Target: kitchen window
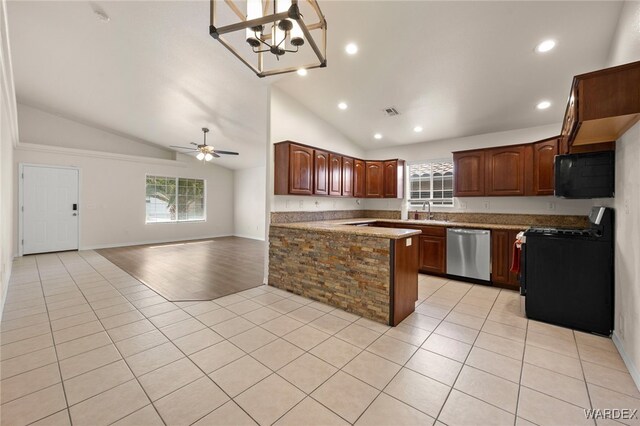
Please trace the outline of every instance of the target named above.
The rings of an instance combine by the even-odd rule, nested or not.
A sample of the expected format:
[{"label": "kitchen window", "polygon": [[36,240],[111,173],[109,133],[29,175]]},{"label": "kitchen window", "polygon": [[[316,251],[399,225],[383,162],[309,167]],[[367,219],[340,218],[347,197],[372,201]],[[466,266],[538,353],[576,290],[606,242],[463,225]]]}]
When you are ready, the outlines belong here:
[{"label": "kitchen window", "polygon": [[206,221],[206,185],[204,180],[197,179],[157,176],[147,175],[146,180],[146,223],[188,222],[193,221]]},{"label": "kitchen window", "polygon": [[443,160],[431,160],[412,163],[408,165],[409,185],[410,185],[409,196],[409,202],[411,207],[417,207],[422,205],[426,201],[430,201],[432,205],[449,206],[453,206],[453,161],[448,159]]}]

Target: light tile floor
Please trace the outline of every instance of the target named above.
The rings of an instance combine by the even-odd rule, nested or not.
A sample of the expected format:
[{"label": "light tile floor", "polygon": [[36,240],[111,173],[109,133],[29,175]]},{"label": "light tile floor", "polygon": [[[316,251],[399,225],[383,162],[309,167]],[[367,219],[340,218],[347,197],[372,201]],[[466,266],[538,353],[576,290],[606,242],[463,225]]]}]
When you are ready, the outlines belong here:
[{"label": "light tile floor", "polygon": [[640,408],[640,395],[611,340],[524,319],[520,314],[518,293],[421,275],[417,310],[398,327],[391,328],[298,296],[264,286],[208,302],[170,303],[93,251],[24,257],[15,262],[1,326],[1,425],[107,425],[215,425],[271,424],[286,425],[378,424],[382,425],[481,424],[527,425],[532,424],[595,424],[585,418],[584,408]]}]

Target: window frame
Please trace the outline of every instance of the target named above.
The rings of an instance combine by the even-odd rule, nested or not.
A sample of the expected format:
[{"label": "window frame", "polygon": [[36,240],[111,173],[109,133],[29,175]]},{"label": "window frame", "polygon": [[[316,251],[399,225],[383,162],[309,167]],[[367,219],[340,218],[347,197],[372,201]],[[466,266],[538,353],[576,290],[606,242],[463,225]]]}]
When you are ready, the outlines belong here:
[{"label": "window frame", "polygon": [[[455,173],[453,168],[454,166],[453,157],[448,158],[441,158],[426,160],[411,161],[406,163],[407,189],[407,200],[409,207],[416,207],[425,202],[430,202],[432,206],[448,208],[455,207],[455,198],[453,195]],[[451,171],[451,186],[452,196],[445,198],[434,198],[434,191],[440,191],[444,193],[445,189],[435,190],[434,187],[434,175],[433,171],[430,171],[429,176],[430,187],[429,188],[429,198],[412,198],[412,183],[411,166],[422,164],[436,164],[438,163],[450,163],[452,168]],[[418,192],[420,193],[424,192],[421,187]]]},{"label": "window frame", "polygon": [[[145,193],[145,225],[162,224],[194,223],[200,223],[207,222],[208,199],[207,194],[207,179],[196,177],[185,177],[166,175],[146,173],[144,181]],[[175,179],[176,185],[175,184],[176,192],[176,220],[156,221],[148,221],[146,211],[146,197],[147,181],[148,177],[158,177],[168,179]],[[203,217],[200,219],[178,219],[179,210],[178,212],[179,183],[180,178],[181,179],[201,180],[203,183]]]}]

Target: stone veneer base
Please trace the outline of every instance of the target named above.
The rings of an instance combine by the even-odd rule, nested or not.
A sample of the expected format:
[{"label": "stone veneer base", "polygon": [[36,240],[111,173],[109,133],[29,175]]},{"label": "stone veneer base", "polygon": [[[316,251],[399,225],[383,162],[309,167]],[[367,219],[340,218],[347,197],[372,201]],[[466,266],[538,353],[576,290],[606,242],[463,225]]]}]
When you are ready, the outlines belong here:
[{"label": "stone veneer base", "polygon": [[314,233],[307,230],[275,228],[270,229],[269,242],[269,285],[327,304],[381,323],[388,324],[390,313],[390,300],[391,252],[389,239],[343,234]]}]

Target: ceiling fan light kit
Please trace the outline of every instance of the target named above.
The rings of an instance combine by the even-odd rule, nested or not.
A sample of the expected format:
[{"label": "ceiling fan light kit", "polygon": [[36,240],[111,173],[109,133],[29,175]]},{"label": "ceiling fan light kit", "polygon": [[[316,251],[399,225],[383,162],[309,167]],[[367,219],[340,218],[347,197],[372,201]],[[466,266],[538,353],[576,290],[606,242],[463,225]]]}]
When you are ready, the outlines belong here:
[{"label": "ceiling fan light kit", "polygon": [[[263,77],[285,73],[296,72],[301,69],[321,68],[326,67],[326,31],[327,27],[325,18],[320,9],[316,0],[306,0],[318,18],[317,22],[307,25],[299,8],[298,0],[246,0],[246,6],[247,10],[246,15],[234,0],[224,0],[224,5],[228,6],[240,21],[222,26],[217,26],[216,19],[216,5],[221,0],[210,0],[210,19],[209,34],[218,41],[258,76]],[[279,61],[280,57],[288,53],[295,54],[307,41],[318,61],[310,64],[300,64],[293,66],[267,68],[265,65],[265,54],[272,54]],[[246,31],[246,41],[256,55],[254,59],[244,57],[223,35],[242,30]],[[310,32],[318,29],[322,31],[322,49],[317,44]],[[255,60],[256,65],[251,64]],[[269,10],[274,13],[268,14]]]},{"label": "ceiling fan light kit", "polygon": [[206,136],[209,131],[209,128],[202,128],[203,134],[203,144],[197,144],[191,141],[191,145],[195,145],[195,148],[188,147],[176,146],[172,145],[171,148],[183,149],[194,152],[197,152],[196,157],[197,159],[205,162],[209,162],[214,158],[220,158],[219,154],[228,155],[240,155],[236,152],[217,150],[212,146],[207,144],[206,140]]}]

